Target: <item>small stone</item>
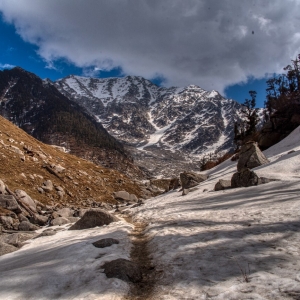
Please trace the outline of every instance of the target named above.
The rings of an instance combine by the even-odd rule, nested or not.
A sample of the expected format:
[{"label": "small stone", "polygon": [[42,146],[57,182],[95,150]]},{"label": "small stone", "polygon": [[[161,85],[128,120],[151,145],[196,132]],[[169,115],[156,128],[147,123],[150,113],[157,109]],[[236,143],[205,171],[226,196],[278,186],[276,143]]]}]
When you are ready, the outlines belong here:
[{"label": "small stone", "polygon": [[109,247],[114,244],[119,244],[119,241],[115,239],[111,238],[105,238],[107,239],[102,239],[92,243],[96,248],[102,248]]},{"label": "small stone", "polygon": [[142,273],[139,267],[134,263],[128,260],[120,258],[120,259],[115,260],[108,262],[107,262],[100,268],[104,268],[104,272],[108,278],[117,278],[122,280],[126,282],[131,282],[136,283],[142,281]]}]

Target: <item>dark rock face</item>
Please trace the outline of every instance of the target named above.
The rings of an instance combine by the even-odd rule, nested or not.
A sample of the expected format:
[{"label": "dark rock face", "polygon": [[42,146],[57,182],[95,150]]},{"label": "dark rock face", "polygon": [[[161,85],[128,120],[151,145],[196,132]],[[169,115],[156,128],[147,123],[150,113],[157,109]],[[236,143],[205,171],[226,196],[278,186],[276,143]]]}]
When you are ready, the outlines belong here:
[{"label": "dark rock face", "polygon": [[244,145],[241,149],[240,153],[239,154],[239,158],[238,162],[237,167],[238,172],[242,171],[242,170],[247,168],[251,169],[268,163],[270,162],[260,150],[255,142],[249,142]]},{"label": "dark rock face", "polygon": [[119,259],[106,263],[101,267],[104,268],[104,272],[108,278],[117,278],[122,280],[126,282],[131,282],[136,283],[142,281],[142,273],[138,266],[136,265],[132,262],[125,259]]},{"label": "dark rock face", "polygon": [[119,241],[115,239],[111,238],[105,238],[107,239],[102,239],[92,243],[96,248],[102,248],[109,247],[114,244],[119,244]]},{"label": "dark rock face", "polygon": [[255,172],[250,170],[251,169],[244,169],[240,172],[238,172],[234,173],[231,179],[231,187],[234,188],[241,187],[245,187],[254,186],[259,184],[259,178]]},{"label": "dark rock face", "polygon": [[97,226],[101,226],[110,224],[112,222],[119,221],[116,217],[105,211],[100,209],[93,209],[95,210],[90,210],[85,213],[82,218],[69,228],[69,230],[78,230],[96,227]]},{"label": "dark rock face", "polygon": [[226,180],[220,179],[216,184],[214,188],[215,191],[223,190],[231,188],[231,180]]},{"label": "dark rock face", "polygon": [[208,176],[204,174],[199,174],[192,172],[182,172],[184,173],[180,173],[180,177],[181,183],[183,189],[188,189],[196,186],[202,182],[208,179]]}]

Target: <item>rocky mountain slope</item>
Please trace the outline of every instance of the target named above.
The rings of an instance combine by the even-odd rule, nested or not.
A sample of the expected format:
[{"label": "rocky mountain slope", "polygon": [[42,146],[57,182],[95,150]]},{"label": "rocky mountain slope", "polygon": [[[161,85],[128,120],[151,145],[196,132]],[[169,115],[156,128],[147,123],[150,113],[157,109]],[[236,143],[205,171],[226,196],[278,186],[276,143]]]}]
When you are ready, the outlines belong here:
[{"label": "rocky mountain slope", "polygon": [[[0,178],[11,190],[22,189],[33,198],[46,205],[55,205],[81,207],[91,207],[95,203],[116,203],[113,196],[113,192],[124,190],[141,197],[141,189],[135,182],[124,175],[115,170],[102,167],[93,163],[64,152],[49,145],[44,144],[26,133],[22,130],[0,116]],[[44,189],[46,180],[51,180],[53,186],[51,190]],[[63,196],[59,192],[58,185],[63,189]]]},{"label": "rocky mountain slope", "polygon": [[59,145],[69,149],[71,153],[90,160],[105,166],[110,167],[126,172],[130,175],[141,176],[141,171],[133,165],[129,154],[125,150],[122,144],[110,135],[96,119],[83,108],[67,98],[60,93],[51,82],[41,80],[38,76],[17,67],[11,70],[5,70],[0,72],[0,114],[11,121],[31,135],[45,143]]},{"label": "rocky mountain slope", "polygon": [[54,83],[58,89],[68,97],[84,107],[97,117],[98,119],[111,134],[121,140],[140,149],[160,148],[173,151],[177,150],[188,153],[197,154],[231,149],[233,145],[232,139],[234,122],[240,119],[239,110],[242,106],[233,100],[224,98],[216,91],[206,91],[197,86],[191,85],[184,88],[178,88],[174,87],[168,88],[159,87],[147,80],[141,77],[128,76],[124,78],[110,78],[106,79],[88,78],[71,75]]}]

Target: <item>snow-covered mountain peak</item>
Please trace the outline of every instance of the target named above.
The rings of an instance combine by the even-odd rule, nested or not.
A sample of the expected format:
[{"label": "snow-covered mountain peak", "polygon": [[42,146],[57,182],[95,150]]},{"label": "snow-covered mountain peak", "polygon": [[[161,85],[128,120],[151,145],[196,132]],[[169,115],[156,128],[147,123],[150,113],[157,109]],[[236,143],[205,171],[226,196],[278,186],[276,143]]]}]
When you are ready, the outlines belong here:
[{"label": "snow-covered mountain peak", "polygon": [[111,134],[127,143],[148,149],[155,147],[159,147],[173,151],[183,151],[189,153],[200,154],[231,149],[233,145],[233,130],[234,122],[240,119],[238,111],[241,106],[237,102],[223,98],[217,91],[207,91],[196,85],[191,85],[184,87],[160,87],[139,76],[128,76],[120,78],[89,78],[77,76],[70,76],[56,82],[56,85],[61,92],[86,108],[95,115]]}]

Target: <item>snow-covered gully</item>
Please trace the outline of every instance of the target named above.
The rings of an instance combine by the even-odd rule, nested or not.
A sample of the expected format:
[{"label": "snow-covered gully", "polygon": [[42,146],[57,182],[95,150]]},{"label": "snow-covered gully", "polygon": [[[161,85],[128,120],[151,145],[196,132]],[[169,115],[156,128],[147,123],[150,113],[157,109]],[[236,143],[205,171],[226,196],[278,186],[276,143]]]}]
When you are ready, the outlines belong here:
[{"label": "snow-covered gully", "polygon": [[130,284],[130,289],[125,299],[129,300],[144,299],[152,299],[153,294],[157,278],[155,268],[151,259],[148,246],[148,237],[145,232],[148,224],[141,222],[133,222],[131,217],[127,217],[126,220],[134,225],[134,227],[130,236],[131,237],[132,247],[130,255],[131,260],[138,266],[142,273],[142,281],[140,282]]}]

